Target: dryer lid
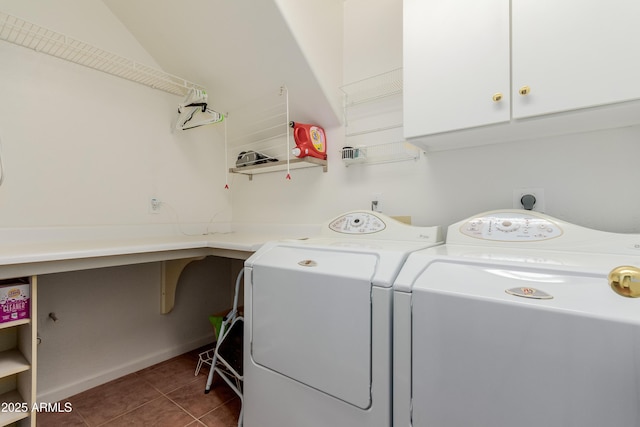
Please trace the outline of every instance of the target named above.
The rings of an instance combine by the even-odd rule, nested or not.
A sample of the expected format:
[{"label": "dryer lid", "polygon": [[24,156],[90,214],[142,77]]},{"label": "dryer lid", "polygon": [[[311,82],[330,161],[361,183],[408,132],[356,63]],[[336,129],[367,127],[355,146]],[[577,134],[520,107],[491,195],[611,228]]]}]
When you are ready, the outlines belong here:
[{"label": "dryer lid", "polygon": [[251,284],[251,323],[250,327],[251,357],[256,364],[314,389],[363,409],[371,405],[372,335],[371,281],[379,258],[373,254],[347,253],[276,246],[271,248],[253,266]]}]

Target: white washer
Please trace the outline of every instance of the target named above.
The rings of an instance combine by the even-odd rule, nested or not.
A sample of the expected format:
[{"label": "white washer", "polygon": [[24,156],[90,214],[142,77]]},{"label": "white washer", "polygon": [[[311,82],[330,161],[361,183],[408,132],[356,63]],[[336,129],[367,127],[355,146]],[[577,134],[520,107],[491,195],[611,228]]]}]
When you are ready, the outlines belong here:
[{"label": "white washer", "polygon": [[[445,245],[414,253],[409,257],[395,283],[394,302],[394,427],[485,427],[640,427],[640,299],[621,296],[609,285],[608,274],[617,267],[627,265],[640,267],[640,235],[608,233],[584,228],[533,212],[512,210],[487,212],[449,227]],[[631,266],[623,271],[621,282],[640,288],[640,270]]]},{"label": "white washer", "polygon": [[392,420],[391,407],[392,363],[391,358],[392,284],[410,252],[442,243],[440,227],[417,227],[404,224],[378,213],[367,211],[353,211],[340,216],[324,225],[320,236],[304,240],[268,242],[245,262],[245,332],[244,353],[244,427],[320,427],[335,426],[390,427]]}]

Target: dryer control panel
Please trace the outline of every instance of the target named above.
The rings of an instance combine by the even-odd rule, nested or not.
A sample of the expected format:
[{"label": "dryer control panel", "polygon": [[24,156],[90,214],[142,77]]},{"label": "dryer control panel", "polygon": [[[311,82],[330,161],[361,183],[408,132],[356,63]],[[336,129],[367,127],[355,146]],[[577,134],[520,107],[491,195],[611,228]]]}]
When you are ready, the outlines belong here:
[{"label": "dryer control panel", "polygon": [[485,240],[502,241],[511,241],[515,242],[520,241],[526,242],[546,240],[560,236],[563,232],[559,225],[545,218],[525,213],[504,213],[498,212],[490,215],[473,218],[463,223],[460,228],[460,232],[465,235],[476,238]]},{"label": "dryer control panel", "polygon": [[335,219],[329,223],[329,228],[335,232],[347,234],[368,234],[380,232],[386,228],[385,222],[379,217],[371,213],[363,212],[354,212],[345,214]]},{"label": "dryer control panel", "polygon": [[318,238],[336,239],[344,244],[351,243],[357,241],[359,245],[366,240],[376,241],[381,240],[389,242],[389,244],[402,242],[402,244],[413,243],[432,245],[443,242],[441,226],[414,226],[399,221],[382,213],[366,210],[359,210],[344,213],[322,224],[321,232]]}]

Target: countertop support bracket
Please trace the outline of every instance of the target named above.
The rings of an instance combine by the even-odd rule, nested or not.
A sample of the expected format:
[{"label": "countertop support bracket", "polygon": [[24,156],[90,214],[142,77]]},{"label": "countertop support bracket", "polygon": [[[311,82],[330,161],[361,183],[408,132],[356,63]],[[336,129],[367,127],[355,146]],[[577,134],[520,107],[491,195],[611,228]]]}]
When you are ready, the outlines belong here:
[{"label": "countertop support bracket", "polygon": [[204,259],[206,257],[202,256],[200,257],[196,257],[162,261],[161,282],[161,314],[168,314],[173,309],[175,301],[175,295],[178,281],[185,267],[192,262]]}]

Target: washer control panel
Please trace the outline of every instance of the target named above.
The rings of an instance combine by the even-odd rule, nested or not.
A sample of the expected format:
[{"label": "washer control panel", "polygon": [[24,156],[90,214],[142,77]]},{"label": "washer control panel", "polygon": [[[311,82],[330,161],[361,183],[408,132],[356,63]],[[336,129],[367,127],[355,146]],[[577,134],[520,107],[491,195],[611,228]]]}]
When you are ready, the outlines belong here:
[{"label": "washer control panel", "polygon": [[558,225],[551,221],[544,218],[524,213],[497,213],[486,216],[478,217],[469,220],[462,224],[460,231],[463,234],[472,237],[485,240],[502,241],[538,241],[551,239],[562,235],[563,231]]},{"label": "washer control panel", "polygon": [[370,234],[380,232],[386,228],[385,222],[379,217],[371,213],[363,212],[354,212],[345,214],[335,219],[329,223],[329,228],[334,232],[346,234]]}]

